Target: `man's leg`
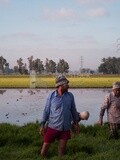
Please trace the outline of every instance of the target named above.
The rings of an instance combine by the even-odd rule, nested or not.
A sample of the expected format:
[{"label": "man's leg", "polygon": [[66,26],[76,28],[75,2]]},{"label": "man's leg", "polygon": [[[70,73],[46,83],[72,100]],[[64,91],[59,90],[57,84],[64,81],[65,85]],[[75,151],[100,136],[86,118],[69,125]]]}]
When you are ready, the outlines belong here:
[{"label": "man's leg", "polygon": [[67,140],[63,140],[61,139],[59,140],[58,149],[58,156],[60,157],[64,155],[66,148]]},{"label": "man's leg", "polygon": [[46,143],[44,142],[41,150],[41,154],[42,158],[45,158],[49,148],[50,144],[51,143]]},{"label": "man's leg", "polygon": [[50,146],[50,145],[55,139],[55,132],[57,131],[51,128],[47,127],[44,135],[44,141],[41,151],[41,155],[43,158],[47,156],[46,155]]},{"label": "man's leg", "polygon": [[109,126],[110,137],[108,138],[113,139],[118,139],[118,128],[117,124],[113,123],[110,123]]}]

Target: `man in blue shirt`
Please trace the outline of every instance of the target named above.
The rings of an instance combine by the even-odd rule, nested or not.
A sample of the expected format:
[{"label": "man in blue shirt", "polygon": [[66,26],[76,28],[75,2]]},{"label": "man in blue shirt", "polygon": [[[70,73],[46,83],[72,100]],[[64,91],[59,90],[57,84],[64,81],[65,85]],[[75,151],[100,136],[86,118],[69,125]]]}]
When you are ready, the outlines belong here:
[{"label": "man in blue shirt", "polygon": [[[79,123],[78,125],[79,119],[76,108],[73,94],[70,92],[68,92],[69,84],[68,86],[69,81],[67,80],[65,76],[61,75],[56,78],[56,90],[49,94],[48,98],[47,99],[43,113],[43,116],[40,129],[40,134],[43,135],[44,135],[44,142],[41,151],[41,156],[44,157],[46,156],[48,150],[51,143],[56,139],[60,140],[59,141],[58,150],[58,156],[63,156],[65,151],[67,142],[71,137],[70,133],[71,125],[71,120],[73,121],[75,130],[79,133]],[[47,127],[45,127],[45,126],[47,122]]]}]

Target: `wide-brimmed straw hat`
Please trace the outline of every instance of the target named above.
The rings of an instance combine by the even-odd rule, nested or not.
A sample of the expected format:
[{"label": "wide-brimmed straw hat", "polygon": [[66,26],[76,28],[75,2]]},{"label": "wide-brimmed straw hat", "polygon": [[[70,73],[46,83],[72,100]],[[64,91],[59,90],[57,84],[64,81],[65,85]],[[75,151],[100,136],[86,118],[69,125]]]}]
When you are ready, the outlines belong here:
[{"label": "wide-brimmed straw hat", "polygon": [[55,84],[56,82],[55,86],[57,87],[61,85],[68,84],[69,82],[65,76],[64,75],[60,75],[56,77]]}]

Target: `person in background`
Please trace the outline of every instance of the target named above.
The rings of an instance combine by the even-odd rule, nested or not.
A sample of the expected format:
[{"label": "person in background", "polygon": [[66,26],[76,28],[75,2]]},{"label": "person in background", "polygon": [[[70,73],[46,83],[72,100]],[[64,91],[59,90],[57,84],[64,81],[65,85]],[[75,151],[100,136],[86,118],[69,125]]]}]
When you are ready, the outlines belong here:
[{"label": "person in background", "polygon": [[113,85],[112,90],[109,94],[105,96],[104,102],[101,108],[99,118],[98,125],[100,125],[100,127],[103,123],[103,118],[105,110],[107,110],[107,118],[109,126],[110,137],[108,138],[118,139],[119,135],[118,133],[118,129],[120,129],[120,82],[118,81],[116,82],[114,82]]},{"label": "person in background", "polygon": [[[58,146],[58,156],[60,157],[64,155],[66,149],[66,145],[68,141],[71,137],[70,131],[71,127],[71,117],[72,117],[74,125],[74,127],[77,133],[79,133],[79,126],[78,121],[79,123],[79,117],[77,116],[77,112],[73,94],[70,92],[68,92],[69,85],[69,81],[67,79],[64,75],[61,75],[56,78],[56,90],[55,90],[51,93],[49,95],[46,101],[45,107],[43,112],[43,116],[40,127],[40,134],[44,136],[44,140],[41,151],[41,155],[43,158],[47,156],[46,155],[50,146],[51,143],[56,139],[59,141]],[[47,123],[47,127],[45,127],[46,121]]]}]

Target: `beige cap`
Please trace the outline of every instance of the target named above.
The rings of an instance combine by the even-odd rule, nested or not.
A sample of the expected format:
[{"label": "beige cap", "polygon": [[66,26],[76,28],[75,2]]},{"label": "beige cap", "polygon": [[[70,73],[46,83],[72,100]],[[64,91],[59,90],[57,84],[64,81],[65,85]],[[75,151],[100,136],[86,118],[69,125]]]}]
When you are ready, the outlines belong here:
[{"label": "beige cap", "polygon": [[83,120],[87,120],[89,117],[89,112],[87,111],[82,111],[84,112],[80,112],[80,118]]},{"label": "beige cap", "polygon": [[120,89],[120,81],[116,81],[118,82],[114,82],[113,85],[112,89]]}]

